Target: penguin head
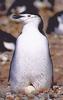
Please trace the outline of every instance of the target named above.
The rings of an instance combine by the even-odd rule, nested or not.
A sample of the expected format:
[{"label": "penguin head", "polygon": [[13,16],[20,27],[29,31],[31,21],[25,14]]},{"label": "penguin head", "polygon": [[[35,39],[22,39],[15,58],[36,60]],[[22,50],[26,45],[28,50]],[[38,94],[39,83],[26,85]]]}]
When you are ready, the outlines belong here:
[{"label": "penguin head", "polygon": [[42,34],[43,32],[42,28],[43,30],[43,24],[44,26],[43,21],[40,15],[36,14],[20,14],[18,15],[12,15],[10,16],[11,20],[18,22],[20,22],[24,24],[33,23],[34,23],[35,26],[39,26],[38,27],[39,30]]},{"label": "penguin head", "polygon": [[61,23],[63,23],[63,10],[59,12],[54,15],[54,17],[56,17],[58,22]]},{"label": "penguin head", "polygon": [[27,23],[33,21],[37,19],[40,20],[40,19],[39,15],[29,14],[20,14],[18,15],[12,15],[11,14],[10,19],[14,21],[19,22]]}]

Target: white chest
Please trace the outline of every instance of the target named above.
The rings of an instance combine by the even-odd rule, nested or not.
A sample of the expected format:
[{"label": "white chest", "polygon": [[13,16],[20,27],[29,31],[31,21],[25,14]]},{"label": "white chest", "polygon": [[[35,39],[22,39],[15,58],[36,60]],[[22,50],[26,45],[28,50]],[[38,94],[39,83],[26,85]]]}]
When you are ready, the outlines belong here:
[{"label": "white chest", "polygon": [[[27,54],[29,56],[35,57],[33,56],[37,55],[35,56],[40,55],[41,55],[42,52],[45,53],[46,53],[48,48],[47,44],[48,46],[47,39],[43,36],[41,35],[43,34],[36,34],[37,32],[36,33],[32,34],[34,33],[28,34],[25,35],[25,34],[21,37],[22,36],[19,37],[17,43],[17,48],[16,46],[17,50],[17,51],[19,55],[19,56],[23,54]],[[21,52],[22,52],[22,53],[21,54]],[[46,54],[44,54],[44,55],[45,55]]]},{"label": "white chest", "polygon": [[[43,35],[38,33],[38,34],[33,33],[35,34],[30,33],[32,34],[28,35],[30,34],[20,36],[17,41],[16,51],[15,55],[15,59],[14,63],[15,61],[15,66],[17,69],[15,70],[20,70],[18,72],[20,71],[20,73],[24,72],[26,69],[27,71],[26,72],[31,73],[33,71],[35,73],[39,72],[39,74],[41,70],[46,71],[47,67],[51,66],[50,65],[49,59],[50,61],[49,57],[48,44],[47,40]],[[49,72],[49,67],[48,70]],[[19,66],[19,69],[18,68]],[[35,70],[32,70],[33,69]]]}]

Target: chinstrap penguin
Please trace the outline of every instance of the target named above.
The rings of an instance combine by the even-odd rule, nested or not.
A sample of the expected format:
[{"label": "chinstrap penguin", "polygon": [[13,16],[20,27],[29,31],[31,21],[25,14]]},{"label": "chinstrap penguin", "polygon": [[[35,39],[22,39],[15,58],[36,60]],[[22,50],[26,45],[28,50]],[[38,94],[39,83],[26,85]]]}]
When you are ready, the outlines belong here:
[{"label": "chinstrap penguin", "polygon": [[49,33],[58,34],[63,34],[63,11],[59,11],[61,12],[58,12],[53,16],[49,18],[48,23],[48,24],[47,28],[46,33],[51,34]]},{"label": "chinstrap penguin", "polygon": [[[30,87],[33,86],[32,91],[36,90],[41,91],[39,90],[46,88],[44,89],[49,89],[51,87],[53,78],[53,72],[52,61],[50,55],[49,49],[48,42],[47,38],[44,32],[43,31],[43,22],[40,16],[39,15],[25,14],[22,14],[18,15],[13,15],[10,17],[12,21],[13,20],[14,20],[18,22],[22,22],[24,25],[22,30],[22,34],[19,35],[16,42],[16,46],[13,56],[10,66],[9,75],[9,80],[11,88],[12,91],[16,92],[24,90],[26,93],[28,89],[29,90],[27,87],[30,86]],[[40,24],[41,28],[38,28]],[[42,31],[41,29],[42,27]]]}]

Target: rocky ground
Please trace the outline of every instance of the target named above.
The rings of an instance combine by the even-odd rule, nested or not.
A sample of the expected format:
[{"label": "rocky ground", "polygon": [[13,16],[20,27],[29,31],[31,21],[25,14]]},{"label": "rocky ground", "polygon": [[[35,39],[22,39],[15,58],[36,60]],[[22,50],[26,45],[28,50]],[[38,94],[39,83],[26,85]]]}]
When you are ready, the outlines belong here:
[{"label": "rocky ground", "polygon": [[[56,35],[50,34],[52,35],[47,35],[49,42],[49,46],[52,59],[53,63],[53,67],[54,71],[53,75],[54,77],[54,81],[55,85],[53,86],[53,90],[51,89],[48,91],[46,91],[45,96],[46,99],[45,100],[47,100],[47,96],[48,95],[49,95],[49,99],[48,100],[59,100],[63,100],[63,35],[58,35],[54,34]],[[29,96],[31,95],[19,94],[21,93],[17,94],[11,94],[9,93],[8,80],[8,76],[9,72],[10,64],[12,57],[13,52],[7,52],[3,54],[0,53],[0,100],[44,100],[43,98],[43,95],[45,94],[41,93],[34,95],[33,95]],[[19,34],[22,28],[22,27],[23,26],[18,23],[12,22],[9,20],[10,19],[4,16],[3,16],[1,17],[0,18],[0,29],[5,30],[7,32],[11,33],[13,36],[18,37]],[[44,30],[45,30],[47,26],[47,22],[50,15],[51,17],[55,12],[59,11],[61,7],[60,6],[59,4],[56,5],[59,5],[59,6],[54,7],[55,11],[53,12],[52,12],[45,10],[40,9],[40,12],[39,12],[42,17],[44,21],[45,27],[44,25]],[[2,59],[1,59],[3,55],[4,58]],[[58,7],[59,7],[60,7],[59,9]],[[4,61],[2,60],[4,59]]]}]

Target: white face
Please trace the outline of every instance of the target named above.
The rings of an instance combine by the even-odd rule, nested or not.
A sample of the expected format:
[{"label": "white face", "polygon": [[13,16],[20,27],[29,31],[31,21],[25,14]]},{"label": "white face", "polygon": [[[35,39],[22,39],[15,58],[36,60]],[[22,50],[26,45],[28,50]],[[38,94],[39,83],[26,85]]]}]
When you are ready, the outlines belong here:
[{"label": "white face", "polygon": [[57,18],[57,19],[59,23],[57,28],[55,28],[55,32],[58,34],[63,34],[63,15],[62,15],[58,17]]},{"label": "white face", "polygon": [[56,19],[59,21],[59,23],[63,23],[63,15],[60,16]]},{"label": "white face", "polygon": [[37,15],[27,14],[22,14],[18,15],[12,15],[11,14],[10,19],[15,21],[18,22],[26,22],[24,23],[28,22],[37,17]]}]

